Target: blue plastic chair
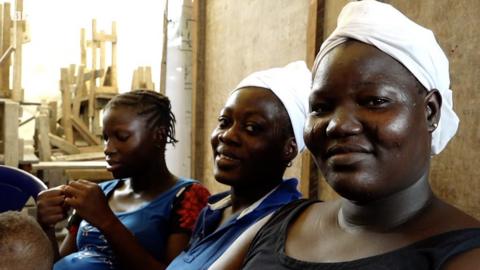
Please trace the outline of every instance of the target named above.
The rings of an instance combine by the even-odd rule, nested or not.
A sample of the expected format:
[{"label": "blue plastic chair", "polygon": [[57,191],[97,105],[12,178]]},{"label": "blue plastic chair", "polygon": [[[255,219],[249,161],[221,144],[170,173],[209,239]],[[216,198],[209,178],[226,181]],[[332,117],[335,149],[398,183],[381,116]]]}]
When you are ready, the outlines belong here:
[{"label": "blue plastic chair", "polygon": [[22,170],[13,167],[0,165],[0,213],[11,210],[20,211],[24,206],[30,197],[36,200],[38,193],[43,190],[47,189],[47,186],[38,178]]}]

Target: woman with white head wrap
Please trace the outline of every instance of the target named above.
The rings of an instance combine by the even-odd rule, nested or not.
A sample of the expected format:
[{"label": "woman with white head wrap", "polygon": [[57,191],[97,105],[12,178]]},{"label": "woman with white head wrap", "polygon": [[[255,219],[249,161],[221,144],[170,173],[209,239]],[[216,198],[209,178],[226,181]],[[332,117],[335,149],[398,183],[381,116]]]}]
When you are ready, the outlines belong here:
[{"label": "woman with white head wrap", "polygon": [[390,5],[371,0],[347,3],[339,16],[337,28],[321,47],[313,71],[312,91],[309,98],[310,112],[305,125],[304,136],[306,147],[310,150],[326,181],[341,197],[337,200],[324,203],[312,200],[302,200],[290,203],[275,213],[258,233],[250,246],[243,269],[307,269],[476,269],[480,263],[480,222],[439,199],[431,191],[428,179],[431,154],[438,154],[457,130],[458,119],[452,109],[451,93],[449,89],[448,61],[435,40],[432,32],[414,23]]},{"label": "woman with white head wrap", "polygon": [[298,182],[297,178],[283,179],[283,174],[291,162],[304,147],[303,130],[307,112],[307,99],[311,85],[311,74],[305,63],[298,61],[281,68],[275,68],[253,73],[242,80],[232,92],[218,118],[218,124],[211,136],[211,143],[214,156],[214,176],[217,181],[231,187],[229,191],[214,195],[209,200],[209,205],[202,211],[192,236],[189,248],[173,261],[168,269],[233,269],[238,268],[243,260],[243,256],[255,233],[274,211],[287,203],[298,199],[302,196],[297,189]]}]

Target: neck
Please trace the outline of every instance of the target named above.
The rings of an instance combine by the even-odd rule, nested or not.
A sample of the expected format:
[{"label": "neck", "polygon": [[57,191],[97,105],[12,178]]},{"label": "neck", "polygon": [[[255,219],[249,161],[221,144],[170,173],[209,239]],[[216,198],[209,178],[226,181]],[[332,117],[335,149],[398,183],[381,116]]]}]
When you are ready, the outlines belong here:
[{"label": "neck", "polygon": [[231,191],[232,209],[233,213],[240,211],[248,207],[263,197],[279,185],[283,181],[281,178],[280,180],[271,182],[267,185],[260,187],[259,186],[255,187],[243,187],[241,188],[232,186]]},{"label": "neck", "polygon": [[405,223],[428,206],[433,196],[428,180],[428,170],[417,182],[400,192],[391,195],[382,199],[362,205],[343,199],[341,205],[338,215],[338,220],[339,226],[346,230],[360,230],[364,229],[378,231],[384,231],[395,228]]},{"label": "neck", "polygon": [[159,162],[145,169],[145,171],[140,174],[131,177],[131,187],[133,192],[137,193],[152,194],[156,195],[168,189],[175,184],[177,178],[169,171],[164,160],[159,158]]}]

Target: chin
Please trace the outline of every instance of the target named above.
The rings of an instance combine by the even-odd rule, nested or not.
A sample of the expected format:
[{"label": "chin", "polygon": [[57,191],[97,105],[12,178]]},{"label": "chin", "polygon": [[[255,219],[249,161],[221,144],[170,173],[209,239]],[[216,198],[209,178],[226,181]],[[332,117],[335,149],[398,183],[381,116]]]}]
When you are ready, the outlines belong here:
[{"label": "chin", "polygon": [[366,203],[377,200],[383,196],[375,188],[371,182],[365,179],[360,179],[349,176],[341,177],[335,176],[337,177],[329,177],[330,180],[327,180],[328,184],[342,197],[348,200],[360,203]]}]

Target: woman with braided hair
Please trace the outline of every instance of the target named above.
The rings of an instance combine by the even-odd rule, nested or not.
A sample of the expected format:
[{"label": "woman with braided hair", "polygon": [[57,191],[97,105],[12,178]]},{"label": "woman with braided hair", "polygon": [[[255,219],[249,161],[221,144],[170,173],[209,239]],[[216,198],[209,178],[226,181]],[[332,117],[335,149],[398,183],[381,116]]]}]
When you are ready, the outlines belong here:
[{"label": "woman with braided hair", "polygon": [[[54,269],[87,269],[91,270],[104,269],[162,269],[186,247],[199,212],[206,204],[209,192],[194,180],[180,178],[172,174],[166,166],[165,157],[165,148],[167,143],[175,144],[175,118],[171,111],[170,101],[166,96],[152,91],[133,91],[116,96],[106,106],[103,121],[104,151],[109,170],[116,179],[99,185],[84,180],[80,180],[45,191],[39,195],[38,206],[38,219],[47,232],[52,234],[54,225],[65,218],[66,211],[71,208],[75,210],[74,218],[70,218],[68,234],[59,250]],[[80,223],[71,220],[80,219]]]}]

